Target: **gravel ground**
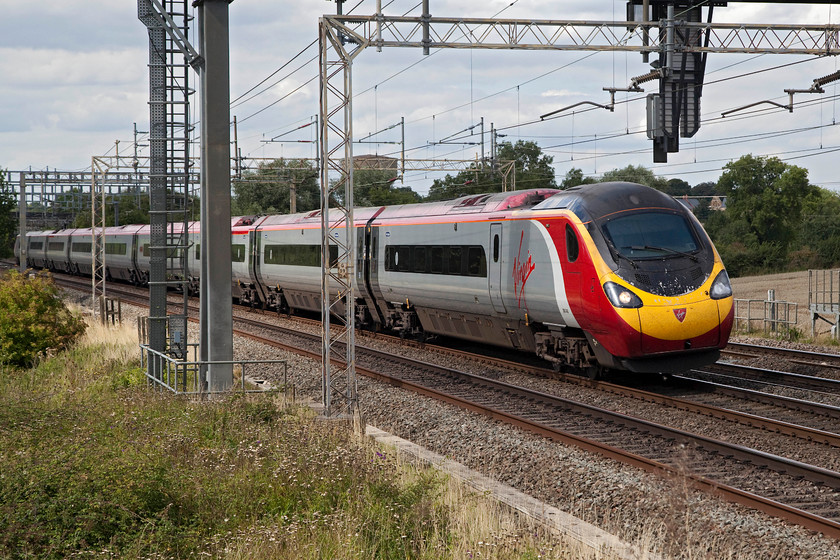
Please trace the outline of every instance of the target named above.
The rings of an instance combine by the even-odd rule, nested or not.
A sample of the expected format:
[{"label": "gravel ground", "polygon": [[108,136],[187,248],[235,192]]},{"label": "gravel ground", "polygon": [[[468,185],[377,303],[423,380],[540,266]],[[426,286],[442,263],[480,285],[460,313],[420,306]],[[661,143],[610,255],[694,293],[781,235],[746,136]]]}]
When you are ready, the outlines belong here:
[{"label": "gravel ground", "polygon": [[[454,459],[611,532],[628,541],[639,543],[659,543],[660,550],[679,558],[708,559],[731,558],[747,559],[826,558],[840,559],[840,543],[738,506],[727,504],[686,487],[684,481],[663,479],[565,445],[553,443],[471,413],[360,377],[359,382],[360,397],[367,422]],[[488,376],[531,385],[584,400],[588,397],[580,388],[570,388],[554,382],[515,375],[463,360],[456,364],[450,356],[437,356],[441,363],[464,370],[477,370]],[[290,362],[290,374],[299,395],[309,395],[313,401],[319,398],[320,385],[319,364],[282,353]],[[794,454],[802,444],[767,434],[758,437],[746,428],[743,442],[769,449],[783,447]],[[740,427],[721,429],[718,422],[694,417],[685,428],[737,437]],[[362,339],[361,344],[385,348],[412,357],[429,359],[429,353],[379,340]],[[253,359],[277,357],[278,351],[245,341],[237,342],[237,352],[245,352]],[[656,406],[641,403],[628,412],[639,415],[639,408],[648,408],[650,415],[673,423],[674,411],[657,410]],[[837,453],[817,445],[811,457],[835,466]],[[590,391],[589,399],[602,401],[614,398]]]},{"label": "gravel ground", "polygon": [[[451,458],[626,539],[678,558],[705,559],[840,559],[840,543],[747,509],[726,503],[687,487],[682,479],[663,479],[562,444],[553,443],[477,415],[363,378],[359,378],[360,401],[367,422]],[[320,363],[237,337],[235,341],[236,359],[288,359],[288,375],[300,399],[320,400]],[[574,392],[573,398],[605,402],[614,398],[548,381],[516,376],[462,360],[439,356],[441,363],[463,370],[479,370],[484,374],[559,392]],[[738,435],[739,430],[727,426],[725,434],[763,448],[792,445],[769,435],[757,438],[751,430]],[[358,343],[373,346],[387,345],[391,352],[428,359],[429,353],[377,340],[361,339]],[[675,413],[642,403],[629,413],[639,415],[642,409],[673,422]],[[685,429],[721,431],[717,421],[693,419]],[[830,453],[807,451],[819,455],[819,460],[836,469],[838,459]],[[276,384],[283,383],[276,373],[265,371],[261,376]],[[627,406],[626,401],[615,402],[615,407]],[[777,288],[777,299],[786,299]],[[296,325],[296,329],[318,328]],[[736,297],[742,297],[736,283]],[[807,275],[805,279],[807,304]]]}]

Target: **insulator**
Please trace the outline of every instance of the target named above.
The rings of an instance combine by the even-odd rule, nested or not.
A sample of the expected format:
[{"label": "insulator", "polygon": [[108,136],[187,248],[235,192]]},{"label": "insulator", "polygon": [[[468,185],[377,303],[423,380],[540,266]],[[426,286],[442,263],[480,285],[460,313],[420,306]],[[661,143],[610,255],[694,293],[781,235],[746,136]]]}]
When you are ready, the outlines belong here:
[{"label": "insulator", "polygon": [[812,87],[818,87],[837,80],[840,79],[840,70],[833,73],[814,80]]},{"label": "insulator", "polygon": [[648,73],[631,79],[631,82],[636,85],[659,78],[660,78],[662,74],[659,69],[652,71]]}]

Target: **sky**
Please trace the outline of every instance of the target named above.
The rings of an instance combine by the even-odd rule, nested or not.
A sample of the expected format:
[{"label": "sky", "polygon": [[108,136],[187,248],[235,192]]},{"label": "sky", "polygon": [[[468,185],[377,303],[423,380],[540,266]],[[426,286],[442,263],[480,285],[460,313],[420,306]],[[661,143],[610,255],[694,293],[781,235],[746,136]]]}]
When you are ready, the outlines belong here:
[{"label": "sky", "polygon": [[[747,153],[777,157],[808,170],[811,183],[840,191],[835,162],[840,156],[840,130],[837,126],[837,82],[827,85],[825,94],[797,94],[793,113],[768,105],[720,119],[721,112],[764,100],[787,104],[786,88],[808,89],[814,79],[837,71],[837,57],[713,54],[709,56],[702,102],[702,126],[694,138],[680,139],[681,152],[669,154],[668,163],[655,165],[645,132],[645,94],[617,93],[615,112],[583,106],[541,123],[538,116],[579,102],[609,103],[604,87],[627,87],[631,78],[651,70],[638,53],[513,51],[444,48],[425,57],[420,49],[394,48],[377,51],[371,47],[353,60],[353,130],[356,141],[404,120],[407,158],[474,159],[479,152],[477,133],[458,144],[440,142],[484,120],[488,152],[490,123],[502,134],[498,141],[534,141],[553,159],[558,183],[572,167],[594,177],[629,164],[645,166],[661,177],[682,179],[691,184],[717,180],[725,164]],[[134,0],[0,0],[0,168],[15,170],[89,170],[92,156],[113,155],[117,139],[121,154],[133,152],[134,126],[148,131],[148,37]],[[314,127],[302,128],[318,113],[317,46],[306,47],[318,38],[318,17],[335,11],[334,1],[234,0],[230,5],[231,67],[231,100],[236,100],[274,73],[273,77],[233,104],[232,115],[237,116],[239,148],[251,168],[262,158],[315,157]],[[606,21],[626,19],[623,0],[429,0],[432,16]],[[840,5],[776,4],[730,2],[728,7],[715,9],[714,22],[840,24]],[[399,128],[375,135],[382,144],[355,144],[354,153],[396,154]],[[382,0],[385,15],[420,15],[420,0]],[[403,183],[424,194],[441,172],[408,172]],[[343,12],[365,15],[375,13],[375,0],[347,0]],[[656,82],[642,85],[651,93]]]}]

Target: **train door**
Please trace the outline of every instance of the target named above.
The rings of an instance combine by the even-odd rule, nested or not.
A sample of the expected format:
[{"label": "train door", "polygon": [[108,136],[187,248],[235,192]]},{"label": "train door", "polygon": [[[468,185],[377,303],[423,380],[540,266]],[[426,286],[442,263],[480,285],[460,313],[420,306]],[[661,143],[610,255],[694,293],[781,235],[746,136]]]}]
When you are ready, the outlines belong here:
[{"label": "train door", "polygon": [[506,309],[503,302],[502,295],[502,223],[493,223],[490,228],[490,241],[489,243],[490,253],[488,261],[488,273],[490,300],[495,311],[499,313],[506,313]]},{"label": "train door", "polygon": [[248,268],[250,278],[255,285],[260,299],[263,305],[268,301],[265,293],[262,279],[259,273],[261,269],[260,265],[261,243],[261,238],[260,233],[256,227],[248,232],[249,259]]},{"label": "train door", "polygon": [[379,325],[384,324],[384,319],[376,303],[376,297],[373,286],[377,282],[378,244],[378,228],[374,228],[372,224],[375,218],[384,210],[383,206],[369,219],[365,226],[356,228],[358,246],[356,271],[358,288],[362,294],[370,315],[369,319]]}]

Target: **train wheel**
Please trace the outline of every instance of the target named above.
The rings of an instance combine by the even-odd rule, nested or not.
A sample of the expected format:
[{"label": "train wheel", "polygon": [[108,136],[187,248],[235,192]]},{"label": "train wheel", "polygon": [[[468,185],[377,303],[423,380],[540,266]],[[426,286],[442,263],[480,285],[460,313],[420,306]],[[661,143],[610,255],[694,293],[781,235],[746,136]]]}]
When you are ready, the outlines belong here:
[{"label": "train wheel", "polygon": [[596,380],[600,378],[602,374],[602,370],[601,366],[595,365],[593,366],[588,366],[583,368],[582,372],[585,377],[591,380]]}]

